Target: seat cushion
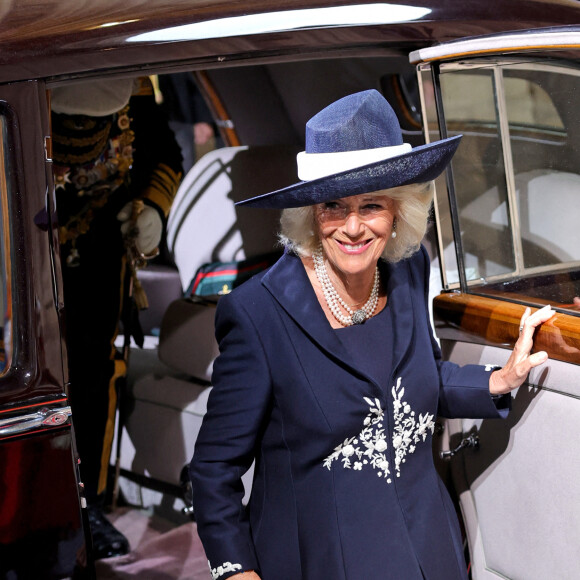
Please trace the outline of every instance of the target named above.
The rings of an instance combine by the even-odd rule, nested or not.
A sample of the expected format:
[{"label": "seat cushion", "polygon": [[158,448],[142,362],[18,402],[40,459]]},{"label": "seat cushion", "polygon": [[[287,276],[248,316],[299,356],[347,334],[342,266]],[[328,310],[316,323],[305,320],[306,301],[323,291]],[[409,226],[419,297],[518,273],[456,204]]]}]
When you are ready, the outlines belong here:
[{"label": "seat cushion", "polygon": [[170,367],[198,380],[210,382],[211,378],[213,363],[219,352],[218,345],[214,335],[215,302],[202,300],[196,301],[185,298],[174,301],[169,305],[162,322],[159,345],[159,357],[161,361]]},{"label": "seat cushion", "polygon": [[149,304],[148,308],[140,311],[139,319],[144,335],[159,335],[161,325],[164,313],[171,302],[181,297],[182,295],[181,283],[179,273],[176,268],[168,265],[149,264],[146,268],[139,270],[137,274],[139,280],[146,294]]}]

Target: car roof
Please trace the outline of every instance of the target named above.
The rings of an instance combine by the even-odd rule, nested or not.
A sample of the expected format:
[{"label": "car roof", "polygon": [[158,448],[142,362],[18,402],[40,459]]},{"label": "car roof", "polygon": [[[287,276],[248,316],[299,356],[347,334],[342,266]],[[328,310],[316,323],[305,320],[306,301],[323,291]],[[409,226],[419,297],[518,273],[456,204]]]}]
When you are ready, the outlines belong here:
[{"label": "car roof", "polygon": [[485,0],[458,2],[405,0],[404,4],[393,2],[320,0],[316,1],[286,0],[283,5],[277,0],[232,1],[228,0],[157,0],[150,2],[139,0],[86,0],[15,0],[0,6],[0,82],[41,78],[70,77],[88,73],[99,74],[105,71],[153,70],[169,63],[186,63],[191,68],[210,68],[226,62],[241,64],[253,58],[303,58],[325,51],[365,49],[372,47],[408,52],[463,37],[534,28],[565,25],[578,21],[580,10],[577,4],[566,0]]}]

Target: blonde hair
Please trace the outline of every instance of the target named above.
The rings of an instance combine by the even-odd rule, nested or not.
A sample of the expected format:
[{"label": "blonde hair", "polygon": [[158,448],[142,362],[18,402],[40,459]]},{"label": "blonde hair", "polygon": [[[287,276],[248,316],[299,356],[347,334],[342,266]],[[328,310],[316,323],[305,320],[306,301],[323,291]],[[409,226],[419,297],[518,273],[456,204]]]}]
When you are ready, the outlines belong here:
[{"label": "blonde hair", "polygon": [[[384,190],[373,192],[374,195],[383,195],[392,199],[395,203],[396,229],[397,237],[388,241],[382,256],[386,260],[393,263],[408,257],[415,253],[418,249],[426,231],[428,218],[433,196],[433,181],[425,183],[407,185]],[[287,249],[302,257],[311,256],[321,242],[318,238],[313,205],[304,207],[284,209],[281,215],[281,231],[278,238]]]}]

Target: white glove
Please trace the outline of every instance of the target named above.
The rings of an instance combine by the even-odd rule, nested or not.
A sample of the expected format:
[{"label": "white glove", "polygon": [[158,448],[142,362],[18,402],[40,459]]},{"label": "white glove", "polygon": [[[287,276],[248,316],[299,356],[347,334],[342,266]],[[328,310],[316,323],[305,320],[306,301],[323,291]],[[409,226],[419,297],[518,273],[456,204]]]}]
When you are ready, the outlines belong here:
[{"label": "white glove", "polygon": [[[163,228],[163,223],[158,211],[151,206],[145,205],[137,217],[135,225],[137,230],[135,241],[135,245],[138,251],[146,256],[152,253],[160,244]],[[117,219],[122,222],[121,229],[123,236],[127,234],[132,225],[130,221],[133,209],[133,204],[129,201],[117,215]]]}]

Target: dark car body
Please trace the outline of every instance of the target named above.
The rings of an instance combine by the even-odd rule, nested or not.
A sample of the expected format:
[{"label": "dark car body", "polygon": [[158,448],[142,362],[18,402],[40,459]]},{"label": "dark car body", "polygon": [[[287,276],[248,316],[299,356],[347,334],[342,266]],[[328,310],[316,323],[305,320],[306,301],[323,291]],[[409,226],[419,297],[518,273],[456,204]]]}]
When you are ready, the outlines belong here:
[{"label": "dark car body", "polygon": [[[576,245],[580,207],[580,189],[576,189],[580,128],[575,112],[580,54],[580,9],[576,2],[539,0],[383,3],[230,1],[212,0],[47,1],[17,0],[0,5],[0,211],[4,361],[0,381],[0,578],[91,578],[92,566],[70,411],[61,268],[51,158],[50,89],[74,81],[192,71],[207,100],[225,147],[302,147],[304,121],[335,99],[358,90],[377,88],[387,96],[399,115],[406,140],[416,145],[455,133],[464,133],[463,145],[448,174],[437,181],[435,224],[427,241],[434,264],[435,326],[446,356],[458,362],[504,363],[515,341],[523,308],[552,304],[558,315],[536,334],[536,348],[546,350],[552,359],[514,398],[514,412],[505,424],[459,421],[446,424],[438,445],[455,447],[468,435],[477,435],[480,448],[463,451],[441,470],[461,504],[476,578],[574,578],[580,565],[580,511],[574,484],[580,470],[574,443],[579,416],[580,320],[574,298],[580,296],[580,245]],[[132,460],[124,469],[152,485],[179,484],[179,474],[142,469]],[[531,172],[535,189],[526,198],[529,212],[523,215],[520,177]],[[135,434],[134,445],[142,456],[159,452],[150,439],[141,444]],[[247,196],[274,185],[275,181],[253,185],[250,171]],[[278,172],[281,186],[294,180],[290,171]],[[154,403],[148,411],[153,422],[162,415]],[[201,214],[194,219],[204,222],[221,218]]]}]

